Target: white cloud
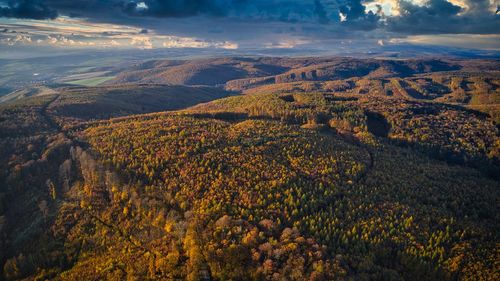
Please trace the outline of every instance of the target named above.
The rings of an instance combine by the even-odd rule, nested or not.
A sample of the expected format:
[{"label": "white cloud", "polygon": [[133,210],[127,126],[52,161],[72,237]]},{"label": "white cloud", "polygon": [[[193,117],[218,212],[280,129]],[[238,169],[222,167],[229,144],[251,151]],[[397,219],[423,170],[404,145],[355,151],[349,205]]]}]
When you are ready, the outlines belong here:
[{"label": "white cloud", "polygon": [[384,15],[389,16],[395,16],[399,15],[399,4],[400,0],[376,0],[365,4],[365,6],[368,11],[372,11],[373,13],[377,13],[379,8],[378,7],[380,6]]},{"label": "white cloud", "polygon": [[145,2],[141,2],[137,4],[136,9],[141,10],[147,10],[149,8]]},{"label": "white cloud", "polygon": [[163,42],[162,46],[166,48],[206,48],[210,46],[211,45],[207,42],[201,41],[190,38],[172,37],[168,36],[166,41]]},{"label": "white cloud", "polygon": [[78,46],[82,47],[87,46],[95,46],[96,44],[95,42],[89,41],[88,42],[84,41],[80,41],[71,39],[61,35],[57,36],[47,36],[47,40],[38,40],[37,43],[42,45],[45,44],[60,46],[64,46],[73,47]]},{"label": "white cloud", "polygon": [[206,41],[194,38],[186,37],[169,36],[165,36],[166,41],[163,42],[162,45],[165,48],[209,48],[232,49],[238,49],[238,44],[231,42],[226,41],[224,42],[218,42]]},{"label": "white cloud", "polygon": [[144,36],[134,36],[136,37],[132,37],[131,40],[130,44],[134,46],[136,46],[142,49],[151,49],[153,48],[153,44],[150,37]]},{"label": "white cloud", "polygon": [[341,22],[345,22],[347,19],[346,15],[342,13],[339,13],[339,17]]},{"label": "white cloud", "polygon": [[17,44],[30,44],[32,43],[32,39],[30,36],[22,35],[16,35],[12,37],[7,37],[0,40],[1,43],[11,46],[13,46]]}]

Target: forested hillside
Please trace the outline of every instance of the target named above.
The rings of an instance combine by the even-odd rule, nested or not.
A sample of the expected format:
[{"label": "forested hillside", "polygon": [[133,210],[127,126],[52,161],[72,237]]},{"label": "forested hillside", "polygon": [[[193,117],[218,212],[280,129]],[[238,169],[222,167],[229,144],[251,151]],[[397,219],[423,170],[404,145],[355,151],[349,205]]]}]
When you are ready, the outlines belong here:
[{"label": "forested hillside", "polygon": [[[59,85],[53,91],[21,93],[0,106],[0,257],[2,280],[498,280],[499,243],[500,157],[499,129],[494,116],[445,99],[456,95],[437,85],[460,85],[471,90],[463,95],[486,97],[482,102],[491,105],[498,96],[496,62],[436,61],[364,62],[344,59],[218,59],[199,61],[155,61],[137,65],[135,71],[158,69],[180,73],[169,69],[189,64],[196,74],[184,81],[209,81],[212,86],[226,80],[225,76],[209,75],[214,63],[241,70],[241,78],[290,74],[296,69],[324,64],[329,81],[308,81],[317,88],[305,89],[306,81],[261,86],[232,96],[220,87],[133,83],[95,87],[74,87]],[[399,85],[427,87],[425,97],[380,94],[375,86],[366,86],[366,94],[355,90],[359,81],[380,81],[384,79],[395,89]],[[457,82],[455,69],[486,72],[482,80],[468,76]],[[353,70],[358,74],[371,73],[371,77],[345,78],[344,73]],[[325,89],[328,82],[341,88]],[[145,78],[158,77],[149,72]]]},{"label": "forested hillside", "polygon": [[500,122],[499,108],[500,64],[499,59],[481,60],[467,60],[438,58],[405,60],[383,59],[368,59],[331,57],[333,58],[234,58],[167,61],[152,61],[140,64],[125,70],[108,84],[131,83],[158,83],[162,84],[219,86],[231,91],[247,94],[273,93],[321,92],[348,95],[373,95],[395,97],[412,100],[432,100],[445,103],[466,105],[470,108],[484,112],[492,116],[496,123]]}]

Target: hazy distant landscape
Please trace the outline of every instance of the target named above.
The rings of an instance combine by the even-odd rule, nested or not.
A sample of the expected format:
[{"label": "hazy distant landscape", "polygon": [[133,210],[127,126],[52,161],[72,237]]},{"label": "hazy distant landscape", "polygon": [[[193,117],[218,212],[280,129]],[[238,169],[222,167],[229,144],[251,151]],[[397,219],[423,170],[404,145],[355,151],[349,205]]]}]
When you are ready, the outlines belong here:
[{"label": "hazy distant landscape", "polygon": [[108,1],[0,0],[0,280],[187,280],[191,281],[260,280],[326,281],[331,280],[500,280],[500,32],[500,15],[497,1],[485,0],[272,0],[174,1],[152,0]]}]

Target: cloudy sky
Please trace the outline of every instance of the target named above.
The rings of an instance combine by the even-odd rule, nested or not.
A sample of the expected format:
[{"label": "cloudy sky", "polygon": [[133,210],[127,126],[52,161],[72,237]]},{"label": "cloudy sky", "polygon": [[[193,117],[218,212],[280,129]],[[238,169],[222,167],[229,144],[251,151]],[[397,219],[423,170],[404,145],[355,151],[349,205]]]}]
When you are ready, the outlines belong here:
[{"label": "cloudy sky", "polygon": [[187,48],[233,50],[260,49],[344,49],[403,44],[434,45],[491,50],[500,50],[500,0],[10,0],[0,2],[0,48],[22,48],[113,49],[152,49]]}]

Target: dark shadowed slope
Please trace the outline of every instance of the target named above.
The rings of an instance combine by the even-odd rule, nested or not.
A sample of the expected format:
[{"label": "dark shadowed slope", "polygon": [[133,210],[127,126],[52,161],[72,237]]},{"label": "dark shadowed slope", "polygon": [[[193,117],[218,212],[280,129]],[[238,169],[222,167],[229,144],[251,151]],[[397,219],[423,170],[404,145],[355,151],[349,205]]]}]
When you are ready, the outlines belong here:
[{"label": "dark shadowed slope", "polygon": [[108,84],[115,84],[135,82],[136,83],[155,83],[185,85],[208,85],[212,86],[224,84],[228,81],[248,77],[256,77],[272,75],[280,73],[290,69],[286,63],[281,63],[281,60],[276,61],[272,59],[244,59],[223,58],[219,59],[205,59],[185,61],[153,61],[144,63],[133,67],[128,71],[124,71]]},{"label": "dark shadowed slope", "polygon": [[216,99],[229,96],[227,92],[219,88],[199,87],[171,86],[149,84],[151,85],[132,85],[89,87],[80,87],[62,88],[58,89],[58,98],[48,106],[48,111],[52,113],[60,122],[66,124],[70,121],[83,121],[95,119],[102,119],[127,115],[181,109],[203,102],[207,102]]}]

